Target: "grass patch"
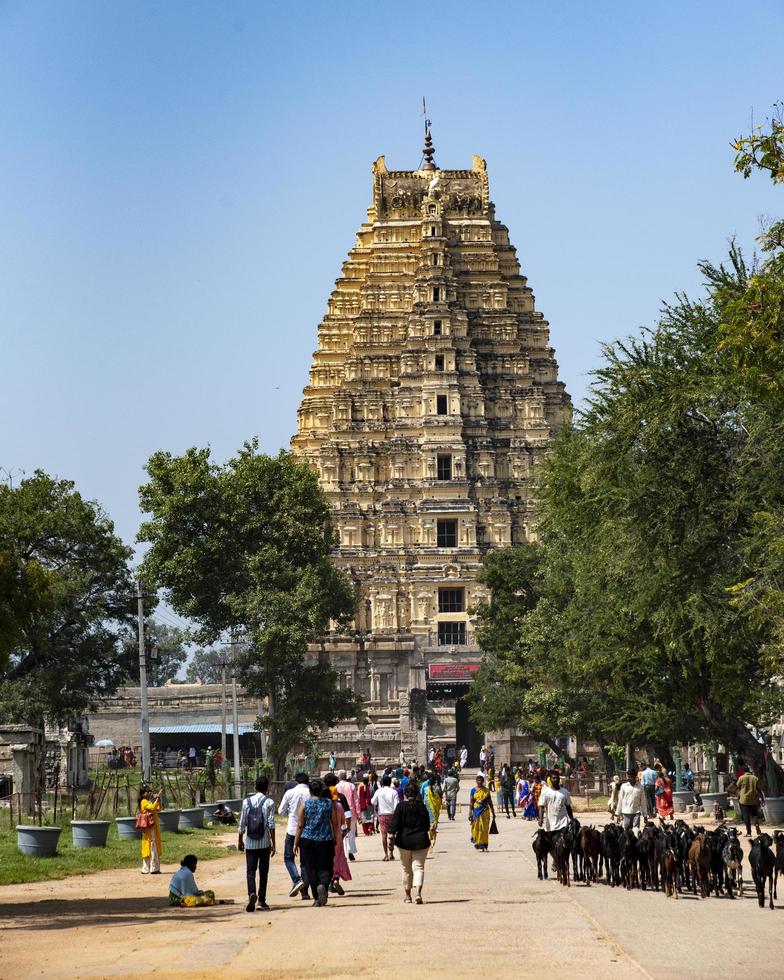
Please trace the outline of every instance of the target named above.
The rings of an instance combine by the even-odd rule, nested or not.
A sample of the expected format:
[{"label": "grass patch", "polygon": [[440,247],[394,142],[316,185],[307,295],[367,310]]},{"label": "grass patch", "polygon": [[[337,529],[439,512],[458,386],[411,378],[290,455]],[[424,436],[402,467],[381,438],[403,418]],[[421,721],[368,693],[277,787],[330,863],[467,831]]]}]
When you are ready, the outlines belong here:
[{"label": "grass patch", "polygon": [[[0,831],[0,885],[57,879],[109,869],[141,866],[140,841],[119,840],[115,824],[110,827],[106,848],[74,848],[71,841],[70,823],[63,821],[57,856],[49,858],[25,856],[18,851],[16,831]],[[223,831],[205,830],[181,830],[175,833],[161,833],[164,861],[179,861],[186,853],[195,853],[202,861],[227,856],[227,849],[221,842]]]}]

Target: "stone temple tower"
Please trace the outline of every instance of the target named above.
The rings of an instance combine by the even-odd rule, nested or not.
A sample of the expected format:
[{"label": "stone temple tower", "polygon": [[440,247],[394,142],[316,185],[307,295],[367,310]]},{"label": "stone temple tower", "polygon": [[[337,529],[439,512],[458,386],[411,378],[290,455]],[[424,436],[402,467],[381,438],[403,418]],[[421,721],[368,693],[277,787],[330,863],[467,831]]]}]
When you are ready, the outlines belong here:
[{"label": "stone temple tower", "polygon": [[329,636],[323,644],[344,684],[363,694],[370,723],[362,733],[345,731],[343,742],[366,742],[377,758],[398,758],[400,750],[422,760],[425,742],[450,747],[482,739],[472,728],[460,700],[481,657],[472,635],[470,609],[485,596],[475,579],[484,552],[529,540],[535,533],[535,476],[552,431],[569,412],[569,399],[560,381],[547,326],[522,273],[506,227],[495,218],[485,161],[474,155],[471,170],[442,170],[436,165],[428,128],[421,170],[388,171],[383,155],[373,165],[373,200],[327,305],[291,448],[314,468],[331,503],[339,541],[335,558],[354,581],[359,598],[354,631],[350,636]]}]

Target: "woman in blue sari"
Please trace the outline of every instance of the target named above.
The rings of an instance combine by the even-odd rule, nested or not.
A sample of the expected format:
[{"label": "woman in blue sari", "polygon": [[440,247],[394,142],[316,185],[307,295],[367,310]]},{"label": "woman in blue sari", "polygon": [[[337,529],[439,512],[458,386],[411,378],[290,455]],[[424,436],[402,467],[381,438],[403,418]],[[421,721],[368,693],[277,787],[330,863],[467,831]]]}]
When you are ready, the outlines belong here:
[{"label": "woman in blue sari", "polygon": [[529,820],[536,819],[537,814],[530,783],[521,770],[517,783],[518,797],[518,806],[523,812],[523,817]]}]

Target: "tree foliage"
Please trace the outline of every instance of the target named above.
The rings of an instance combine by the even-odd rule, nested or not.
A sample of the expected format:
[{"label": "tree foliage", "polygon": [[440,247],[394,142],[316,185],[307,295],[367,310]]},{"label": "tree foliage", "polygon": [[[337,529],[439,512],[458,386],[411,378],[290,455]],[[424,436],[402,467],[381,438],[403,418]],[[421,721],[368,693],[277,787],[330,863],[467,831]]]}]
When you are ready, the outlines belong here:
[{"label": "tree foliage", "polygon": [[315,726],[324,726],[357,713],[360,703],[350,691],[337,691],[335,674],[326,663],[307,664],[307,647],[326,633],[332,621],[345,624],[353,611],[354,596],[349,582],[330,560],[332,541],[329,507],[310,468],[284,453],[272,458],[258,453],[256,441],[247,444],[223,466],[211,462],[209,450],[192,448],[179,458],[159,451],[147,463],[149,482],[140,489],[141,507],[149,516],[138,537],[151,545],[142,566],[150,581],[163,588],[174,610],[199,624],[198,640],[213,643],[227,631],[240,631],[247,641],[237,657],[238,676],[249,694],[267,701],[270,715],[262,720],[270,733],[270,750],[280,772],[287,752]]},{"label": "tree foliage", "polygon": [[133,622],[133,589],[128,564],[131,552],[114,533],[113,525],[97,504],[83,499],[70,481],[56,479],[38,470],[15,488],[0,485],[0,575],[3,580],[2,631],[10,653],[0,671],[0,718],[40,725],[45,717],[59,721],[85,710],[101,696],[111,692],[123,680],[124,664],[119,642]]},{"label": "tree foliage", "polygon": [[[556,437],[542,473],[538,550],[511,558],[490,554],[482,577],[491,586],[492,602],[480,611],[480,643],[489,651],[476,688],[501,725],[512,718],[535,735],[569,729],[599,736],[601,741],[660,745],[703,738],[725,742],[764,771],[764,752],[748,726],[763,727],[780,714],[784,595],[784,406],[782,344],[784,281],[783,249],[767,234],[765,260],[750,267],[733,244],[724,265],[701,264],[706,290],[701,300],[680,296],[666,306],[655,328],[606,346],[584,411]],[[750,166],[772,167],[772,146],[752,141],[739,146]],[[501,701],[486,692],[497,681],[511,685]],[[776,126],[772,135],[780,150],[782,130]]]},{"label": "tree foliage", "polygon": [[[190,633],[186,630],[164,624],[148,617],[144,626],[145,644],[148,651],[148,683],[152,686],[161,686],[175,679],[188,658],[188,645],[190,641]],[[138,635],[133,635],[126,638],[122,648],[126,662],[126,682],[135,685],[139,684],[139,664]],[[153,650],[157,651],[153,657],[149,655]]]},{"label": "tree foliage", "polygon": [[190,684],[199,683],[220,683],[222,679],[222,657],[220,651],[213,648],[199,648],[192,653],[185,670],[185,681]]}]

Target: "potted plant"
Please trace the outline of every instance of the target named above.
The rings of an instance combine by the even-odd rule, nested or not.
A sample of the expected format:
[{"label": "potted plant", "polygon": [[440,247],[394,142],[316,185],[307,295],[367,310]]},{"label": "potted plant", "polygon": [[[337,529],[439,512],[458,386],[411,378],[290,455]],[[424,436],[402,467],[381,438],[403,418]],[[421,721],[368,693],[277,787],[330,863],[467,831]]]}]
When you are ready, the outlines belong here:
[{"label": "potted plant", "polygon": [[677,790],[673,792],[673,802],[675,812],[681,813],[686,812],[687,806],[694,802],[694,794],[692,790]]},{"label": "potted plant", "polygon": [[166,809],[158,812],[158,817],[161,831],[172,832],[176,832],[179,828],[180,817],[181,813],[181,809]]},{"label": "potted plant", "polygon": [[181,809],[180,814],[179,829],[194,829],[203,827],[204,823],[205,812],[202,805],[197,807]]},{"label": "potted plant", "polygon": [[136,828],[136,816],[123,816],[115,818],[119,838],[125,840],[140,840],[142,835],[141,830]]},{"label": "potted plant", "polygon": [[236,813],[240,813],[242,805],[243,799],[239,798],[240,799],[226,799],[217,801],[217,803],[220,803],[226,806],[234,812]]},{"label": "potted plant", "polygon": [[60,835],[62,828],[50,826],[20,825],[16,826],[17,834],[17,845],[20,852],[25,855],[31,856],[48,857],[56,855]]},{"label": "potted plant", "polygon": [[78,848],[105,847],[107,842],[110,820],[72,820],[71,825],[73,847]]},{"label": "potted plant", "polygon": [[223,804],[218,801],[210,803],[202,803],[198,806],[202,811],[204,816],[203,819],[212,822],[214,817],[214,813],[219,806]]},{"label": "potted plant", "polygon": [[729,807],[729,800],[726,792],[709,792],[707,793],[702,793],[701,796],[705,813],[710,815],[712,813],[714,804],[718,803],[721,808],[726,811]]}]

